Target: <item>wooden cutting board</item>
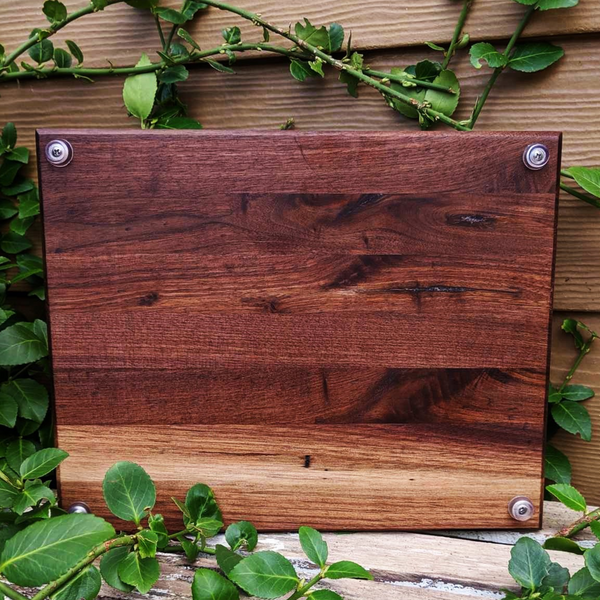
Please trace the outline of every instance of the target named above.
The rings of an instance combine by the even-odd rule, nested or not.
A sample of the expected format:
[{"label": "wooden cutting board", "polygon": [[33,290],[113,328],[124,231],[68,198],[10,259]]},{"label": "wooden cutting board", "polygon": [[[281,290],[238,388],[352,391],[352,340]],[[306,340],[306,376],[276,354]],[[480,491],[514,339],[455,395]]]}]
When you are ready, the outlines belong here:
[{"label": "wooden cutting board", "polygon": [[[528,496],[538,511],[523,527],[540,526],[544,433],[560,140],[557,133],[435,133],[251,131],[203,132],[44,130],[38,132],[58,444],[72,455],[59,470],[63,505],[85,500],[96,514],[106,515],[101,492],[103,473],[118,459],[141,463],[158,483],[158,512],[179,519],[169,496],[183,497],[189,485],[201,481],[213,486],[228,521],[251,519],[261,530],[287,530],[303,524],[325,529],[515,528],[506,506],[514,496]],[[56,138],[72,145],[73,161],[59,169],[44,159],[44,147]],[[525,167],[522,152],[534,142],[549,148],[550,164],[536,172]]]}]

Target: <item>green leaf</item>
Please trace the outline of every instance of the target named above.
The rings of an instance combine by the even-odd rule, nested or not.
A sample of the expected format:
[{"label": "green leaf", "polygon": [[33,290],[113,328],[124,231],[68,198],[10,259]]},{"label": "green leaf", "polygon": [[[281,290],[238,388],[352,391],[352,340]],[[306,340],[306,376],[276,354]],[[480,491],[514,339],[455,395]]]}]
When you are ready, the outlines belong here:
[{"label": "green leaf", "polygon": [[14,487],[8,483],[0,479],[0,509],[11,508],[16,500],[19,496],[20,492]]},{"label": "green leaf", "polygon": [[70,455],[66,452],[56,448],[46,448],[35,453],[24,460],[20,467],[20,474],[23,479],[36,479],[44,476],[51,472],[63,461]]},{"label": "green leaf", "polygon": [[562,393],[556,388],[551,384],[549,384],[548,393],[548,402],[551,404],[555,404],[560,402],[563,398]]},{"label": "green leaf", "polygon": [[243,560],[242,556],[230,550],[221,544],[217,544],[215,548],[215,552],[217,563],[224,573],[228,576],[231,571],[237,564]]},{"label": "green leaf", "polygon": [[436,78],[442,71],[442,66],[440,62],[427,60],[422,60],[415,65],[414,69],[414,73],[409,73],[414,75],[417,79],[426,81],[433,82]]},{"label": "green leaf", "polygon": [[585,600],[598,600],[600,597],[600,583],[592,577],[588,568],[584,567],[573,575],[569,582],[567,590],[570,595],[577,596]]},{"label": "green leaf", "polygon": [[118,573],[121,580],[135,587],[140,593],[145,594],[149,592],[160,576],[160,566],[156,558],[141,558],[137,552],[130,552],[118,566]]},{"label": "green leaf", "polygon": [[16,254],[32,248],[32,243],[23,236],[10,231],[9,233],[3,236],[0,246],[3,251],[9,254]]},{"label": "green leaf", "polygon": [[564,399],[577,402],[585,400],[594,397],[595,393],[592,389],[586,386],[580,385],[569,385],[564,388],[562,394]]},{"label": "green leaf", "polygon": [[258,542],[258,534],[256,528],[250,522],[244,521],[239,521],[228,526],[228,527],[225,533],[225,538],[230,547],[235,551],[240,548],[243,548],[249,552],[254,550]]},{"label": "green leaf", "polygon": [[193,48],[197,50],[201,50],[200,46],[187,31],[181,28],[180,28],[177,33],[179,37],[180,37],[193,47]]},{"label": "green leaf", "polygon": [[[31,217],[24,219],[17,217],[11,221],[10,226],[10,230],[15,233],[22,236],[26,233],[35,220]],[[20,280],[24,277],[14,277],[11,282],[13,283]]]},{"label": "green leaf", "polygon": [[107,584],[120,591],[127,593],[132,591],[134,587],[122,581],[118,573],[119,564],[129,555],[130,551],[129,547],[119,547],[109,550],[102,558],[100,564],[100,571]]},{"label": "green leaf", "polygon": [[33,587],[45,584],[55,579],[83,559],[92,547],[114,537],[115,532],[112,526],[102,519],[93,515],[70,514],[34,523],[8,540],[1,557],[0,571],[11,582],[21,586]]},{"label": "green leaf", "polygon": [[270,551],[254,553],[240,561],[228,574],[229,578],[249,594],[261,598],[272,599],[281,597],[295,588],[299,580],[293,566],[290,561],[278,553]]},{"label": "green leaf", "polygon": [[552,405],[551,412],[553,418],[557,424],[568,432],[575,435],[580,434],[581,438],[586,441],[590,441],[592,434],[592,427],[589,413],[585,407],[576,402],[565,400],[558,404]]},{"label": "green leaf", "polygon": [[206,58],[202,60],[210,65],[214,69],[220,72],[230,74],[235,74],[234,70],[219,62],[211,59]]},{"label": "green leaf", "polygon": [[158,534],[150,530],[143,530],[137,533],[138,539],[138,551],[141,558],[153,558],[156,554],[159,537]]},{"label": "green leaf", "polygon": [[178,25],[184,24],[187,20],[183,14],[176,10],[171,8],[162,7],[158,7],[154,9],[154,13],[164,20],[172,23]]},{"label": "green leaf", "polygon": [[311,600],[343,600],[343,597],[336,593],[330,590],[322,589],[321,590],[317,590],[311,593],[308,597]]},{"label": "green leaf", "polygon": [[426,45],[433,50],[439,52],[446,52],[446,49],[443,47],[439,45],[432,42],[425,42],[425,46]]},{"label": "green leaf", "polygon": [[173,65],[164,70],[160,75],[159,78],[162,83],[169,84],[185,81],[189,77],[189,72],[184,65]]},{"label": "green leaf", "polygon": [[536,42],[534,43],[528,43],[516,46],[509,59],[508,65],[511,69],[522,72],[538,72],[548,67],[556,62],[565,55],[562,48],[546,42]]},{"label": "green leaf", "polygon": [[181,12],[187,20],[191,20],[195,16],[198,11],[208,8],[208,5],[203,2],[199,2],[195,0],[185,0],[182,7]]},{"label": "green leaf", "polygon": [[172,117],[165,121],[161,121],[157,122],[156,127],[158,129],[174,129],[178,130],[185,129],[202,129],[202,125],[196,120],[191,118],[185,117]]},{"label": "green leaf", "polygon": [[548,574],[551,562],[549,555],[542,547],[539,543],[527,537],[523,537],[518,540],[511,550],[511,558],[509,564],[509,572],[518,584],[529,590],[533,590],[537,589]]},{"label": "green leaf", "polygon": [[192,563],[195,561],[200,551],[199,547],[195,542],[188,539],[183,535],[177,537],[184,551],[189,562]]},{"label": "green leaf", "polygon": [[72,57],[70,53],[65,50],[61,48],[56,48],[54,51],[53,59],[57,68],[70,68],[72,64]]},{"label": "green leaf", "polygon": [[589,571],[591,575],[596,581],[600,582],[600,544],[596,544],[594,547],[586,551],[584,555],[585,564]]},{"label": "green leaf", "polygon": [[596,168],[578,167],[571,167],[567,171],[583,189],[594,196],[600,198],[600,169]]},{"label": "green leaf", "polygon": [[1,193],[7,196],[14,196],[18,195],[23,194],[30,191],[35,188],[34,182],[30,179],[26,178],[14,185],[9,187],[2,188]]},{"label": "green leaf", "polygon": [[315,529],[308,527],[300,527],[299,532],[299,537],[301,545],[305,553],[310,560],[317,565],[322,568],[324,567],[328,557],[328,547],[321,534]]},{"label": "green leaf", "polygon": [[594,520],[590,522],[590,528],[593,534],[600,540],[600,521],[596,520]]},{"label": "green leaf", "polygon": [[79,64],[83,63],[84,59],[83,53],[78,45],[74,41],[68,40],[64,40],[70,52]]},{"label": "green leaf", "polygon": [[447,93],[436,90],[428,89],[425,94],[425,101],[430,103],[433,110],[440,112],[447,116],[451,116],[457,108],[460,97],[460,84],[455,74],[449,70],[444,70],[434,79],[433,83],[443,86],[447,88],[451,88],[457,93],[453,94]]},{"label": "green leaf", "polygon": [[570,461],[566,455],[551,445],[547,445],[545,459],[545,477],[557,483],[569,484],[571,482],[572,472]]},{"label": "green leaf", "polygon": [[0,166],[0,186],[3,187],[10,186],[13,182],[19,171],[23,165],[21,162],[15,161],[10,160],[5,158]]},{"label": "green leaf", "polygon": [[28,53],[32,60],[39,64],[46,62],[52,59],[54,52],[54,47],[52,42],[48,39],[44,39],[36,44],[29,48]]},{"label": "green leaf", "polygon": [[26,509],[34,506],[43,499],[47,500],[51,504],[55,504],[55,497],[52,491],[47,486],[40,483],[29,482],[31,485],[25,487],[13,504],[13,511],[22,516]]},{"label": "green leaf", "polygon": [[584,551],[577,543],[572,540],[568,538],[560,537],[550,537],[545,541],[544,546],[545,549],[566,552],[578,555],[583,555]]},{"label": "green leaf", "polygon": [[492,44],[484,42],[481,42],[473,45],[470,50],[470,60],[472,65],[477,69],[481,69],[482,65],[481,61],[485,61],[490,68],[498,68],[506,65],[507,59],[502,53],[498,52]]},{"label": "green leaf", "polygon": [[222,514],[215,499],[213,490],[208,486],[204,484],[196,484],[187,491],[185,502],[185,510],[183,519],[185,526],[194,530],[195,527],[210,526],[210,521],[212,521],[214,526],[219,523],[217,530],[222,526]]},{"label": "green leaf", "polygon": [[3,391],[0,391],[0,426],[11,428],[15,427],[15,424],[18,412],[18,405],[14,399],[10,395]]},{"label": "green leaf", "polygon": [[2,386],[2,391],[11,396],[17,403],[19,407],[19,413],[21,417],[40,423],[43,421],[47,413],[49,404],[49,398],[47,389],[41,384],[31,379],[16,379]]},{"label": "green leaf", "polygon": [[297,37],[313,46],[328,50],[329,50],[330,41],[329,34],[326,28],[323,26],[317,29],[305,17],[304,24],[299,22],[295,24],[295,33]]},{"label": "green leaf", "polygon": [[158,4],[159,0],[125,0],[126,4],[127,4],[135,8],[147,10],[147,9],[151,9]]},{"label": "green leaf", "polygon": [[161,549],[167,546],[169,541],[168,535],[168,531],[165,525],[163,516],[159,514],[150,515],[148,519],[148,524],[151,530],[157,534],[157,548]]},{"label": "green leaf", "polygon": [[241,43],[241,32],[239,27],[234,26],[232,27],[223,29],[221,33],[226,43],[233,45]]},{"label": "green leaf", "polygon": [[29,162],[29,150],[25,147],[17,147],[7,152],[6,157],[11,160],[19,163],[26,164]]},{"label": "green leaf", "polygon": [[0,199],[0,220],[6,220],[12,217],[18,213],[18,208],[9,200],[4,199]]},{"label": "green leaf", "polygon": [[2,144],[6,149],[10,149],[15,147],[17,140],[17,132],[14,123],[9,122],[3,127],[2,131],[1,140]]},{"label": "green leaf", "polygon": [[51,25],[65,20],[67,16],[67,9],[65,5],[58,0],[46,0],[43,6],[43,12],[46,16]]},{"label": "green leaf", "polygon": [[329,39],[329,51],[332,53],[340,51],[342,49],[344,38],[344,30],[341,24],[335,23],[330,24],[328,33]]},{"label": "green leaf", "polygon": [[123,461],[115,464],[107,471],[103,483],[103,492],[106,504],[111,512],[116,516],[126,521],[132,521],[138,525],[146,514],[146,510],[153,508],[156,500],[156,491],[153,481],[142,467],[132,462]]},{"label": "green leaf", "polygon": [[193,600],[239,600],[239,593],[235,586],[229,581],[219,574],[209,569],[201,568],[195,571],[192,587],[192,596]]},{"label": "green leaf", "polygon": [[53,600],[93,600],[99,593],[101,586],[101,577],[99,571],[92,564],[81,571],[65,585],[49,597]]},{"label": "green leaf", "polygon": [[567,8],[573,7],[579,4],[579,0],[539,0],[538,9],[542,11],[554,9]]},{"label": "green leaf", "polygon": [[564,588],[568,583],[570,579],[570,574],[568,569],[553,561],[550,565],[548,574],[544,579],[542,583],[542,587],[550,587],[559,592],[562,592]]},{"label": "green leaf", "polygon": [[579,321],[572,319],[565,319],[562,324],[561,327],[564,331],[573,335],[576,348],[581,349],[584,344],[583,338],[579,329]]},{"label": "green leaf", "polygon": [[6,450],[6,458],[9,466],[18,474],[20,467],[24,460],[36,452],[35,446],[31,441],[19,438],[8,443]]},{"label": "green leaf", "polygon": [[100,11],[104,9],[108,4],[108,0],[91,0],[91,3],[94,8],[95,11]]},{"label": "green leaf", "polygon": [[[158,85],[157,78],[155,73],[144,73],[137,75],[129,76],[125,81],[123,91],[123,99],[126,107],[129,113],[143,121],[148,118],[153,108]],[[136,66],[147,66],[152,63],[145,53],[141,57]]]},{"label": "green leaf", "polygon": [[346,578],[372,580],[373,578],[371,573],[358,564],[351,561],[340,561],[330,565],[325,571],[325,577],[331,579],[339,579]]},{"label": "green leaf", "polygon": [[573,510],[582,512],[587,510],[587,504],[584,498],[578,490],[568,484],[558,483],[546,487],[547,491],[549,492],[565,505]]},{"label": "green leaf", "polygon": [[19,217],[23,219],[36,216],[40,213],[40,209],[39,198],[37,189],[35,188],[18,196],[19,204]]},{"label": "green leaf", "polygon": [[309,77],[314,77],[318,74],[313,70],[308,62],[295,59],[290,60],[290,72],[293,77],[298,81],[303,82]]}]

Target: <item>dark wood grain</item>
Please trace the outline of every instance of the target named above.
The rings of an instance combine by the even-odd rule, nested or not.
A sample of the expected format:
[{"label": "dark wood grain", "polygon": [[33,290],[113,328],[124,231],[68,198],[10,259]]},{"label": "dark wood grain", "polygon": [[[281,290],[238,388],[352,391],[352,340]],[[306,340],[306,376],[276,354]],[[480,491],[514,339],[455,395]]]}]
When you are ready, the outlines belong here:
[{"label": "dark wood grain", "polygon": [[[98,504],[101,474],[115,460],[143,455],[142,448],[153,447],[148,463],[161,491],[180,494],[198,478],[214,486],[229,518],[249,518],[265,529],[285,529],[305,523],[327,528],[510,527],[506,504],[515,495],[528,495],[539,505],[556,213],[556,181],[560,144],[559,134],[443,134],[240,132],[39,132],[40,150],[52,138],[67,138],[74,147],[74,162],[61,170],[40,162],[59,444],[73,455],[59,473],[65,503],[79,496]],[[521,153],[532,141],[546,143],[553,158],[547,168],[533,173],[524,167]],[[305,483],[311,501],[297,498]],[[171,519],[176,513],[160,505]]]}]

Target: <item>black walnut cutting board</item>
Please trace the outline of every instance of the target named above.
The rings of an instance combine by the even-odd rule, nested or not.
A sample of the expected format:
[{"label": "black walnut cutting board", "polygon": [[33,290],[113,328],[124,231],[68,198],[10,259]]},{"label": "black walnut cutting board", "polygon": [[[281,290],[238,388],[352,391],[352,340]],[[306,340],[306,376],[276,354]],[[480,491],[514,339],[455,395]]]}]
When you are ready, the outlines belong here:
[{"label": "black walnut cutting board", "polygon": [[[104,471],[119,459],[140,462],[158,483],[158,511],[175,520],[178,509],[168,500],[199,480],[213,486],[228,521],[251,519],[261,530],[286,530],[303,524],[329,529],[515,528],[506,506],[514,496],[529,496],[538,513],[522,526],[539,527],[556,214],[560,135],[552,133],[232,132],[42,131],[38,131],[47,268],[52,360],[54,369],[58,444],[71,454],[58,474],[63,505],[82,499],[98,514],[107,515],[100,492]],[[44,159],[44,148],[53,139],[67,140],[73,147],[73,162],[59,169]],[[533,142],[547,145],[551,161],[542,171],[527,170],[522,159],[524,149]]]}]

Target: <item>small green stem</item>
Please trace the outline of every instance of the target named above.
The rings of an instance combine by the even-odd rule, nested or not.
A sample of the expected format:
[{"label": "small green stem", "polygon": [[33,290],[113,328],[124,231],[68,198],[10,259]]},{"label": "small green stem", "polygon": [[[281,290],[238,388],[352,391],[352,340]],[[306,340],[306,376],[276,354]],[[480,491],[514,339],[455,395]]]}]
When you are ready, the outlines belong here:
[{"label": "small green stem", "polygon": [[600,508],[598,508],[569,525],[558,531],[553,537],[565,537],[570,538],[572,537],[589,526],[591,522],[600,520]]},{"label": "small green stem", "polygon": [[161,24],[158,15],[154,14],[154,18],[159,35],[163,51],[166,51],[166,47],[167,48],[165,39]]},{"label": "small green stem", "polygon": [[290,596],[289,596],[287,600],[298,600],[304,596],[311,588],[323,578],[323,575],[320,573],[314,577]]},{"label": "small green stem", "polygon": [[[498,78],[506,68],[506,64],[495,69],[486,86],[482,94],[477,100],[470,119],[469,124],[470,129],[473,129],[492,90]],[[537,8],[537,3],[528,8],[525,14],[519,23],[515,31],[510,39],[504,52],[504,56],[509,59],[514,47],[518,41],[533,14]]]},{"label": "small green stem", "polygon": [[474,0],[464,0],[462,9],[448,50],[445,55],[445,58],[442,64],[444,70],[448,68],[448,66],[454,55],[462,33],[466,20]]},{"label": "small green stem", "polygon": [[559,187],[564,191],[576,198],[585,202],[597,208],[600,208],[600,200],[592,196],[579,191],[561,182]]},{"label": "small green stem", "polygon": [[188,533],[188,531],[189,530],[185,529],[184,530],[168,535],[168,539],[175,539],[182,535],[184,535]]},{"label": "small green stem", "polygon": [[[69,15],[62,21],[52,24],[43,31],[49,32],[47,33],[46,38],[51,36],[72,22],[86,15],[87,15],[97,11],[91,3],[85,7],[74,12]],[[39,42],[39,38],[36,36],[30,38],[7,56],[1,68],[6,68],[27,50]],[[122,2],[125,0],[107,0],[107,5],[110,5]]]},{"label": "small green stem", "polygon": [[[166,553],[183,553],[185,552],[183,548],[180,544],[173,544],[159,550],[159,552]],[[201,551],[199,552],[211,555],[215,555],[217,551],[213,548],[209,547],[205,547],[199,550]]]},{"label": "small green stem", "polygon": [[4,595],[12,600],[29,600],[28,598],[19,592],[8,585],[0,581],[0,594]]},{"label": "small green stem", "polygon": [[565,388],[570,382],[586,355],[591,351],[591,347],[597,336],[593,331],[591,336],[583,345],[579,352],[579,354],[569,371],[565,377],[561,386],[558,391],[563,392]]},{"label": "small green stem", "polygon": [[43,600],[52,594],[68,582],[84,568],[93,562],[97,558],[114,548],[126,546],[133,546],[137,541],[136,535],[126,535],[108,541],[98,545],[88,552],[85,558],[54,581],[49,583],[33,596],[31,600]]},{"label": "small green stem", "polygon": [[436,90],[452,94],[456,94],[456,92],[453,88],[414,78],[407,74],[402,75],[400,74],[394,74],[380,71],[369,68],[362,69],[368,75],[382,79],[386,79],[397,82],[402,83],[408,82],[420,87]]},{"label": "small green stem", "polygon": [[560,173],[561,175],[570,179],[574,179],[574,176],[570,174],[569,170],[561,169]]}]

